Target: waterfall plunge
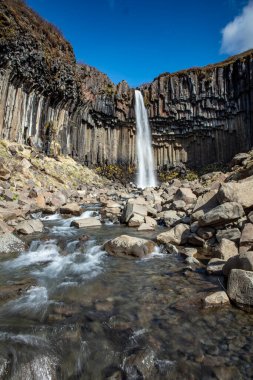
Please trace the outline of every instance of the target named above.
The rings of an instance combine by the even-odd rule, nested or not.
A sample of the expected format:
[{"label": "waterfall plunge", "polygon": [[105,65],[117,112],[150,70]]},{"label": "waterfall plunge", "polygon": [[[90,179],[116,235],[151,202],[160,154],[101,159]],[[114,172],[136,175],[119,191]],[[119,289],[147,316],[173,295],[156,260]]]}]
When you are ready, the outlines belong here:
[{"label": "waterfall plunge", "polygon": [[135,90],[135,111],[136,117],[137,139],[137,153],[138,167],[137,186],[141,188],[151,187],[155,187],[157,183],[156,178],[154,171],[154,164],[152,148],[151,139],[151,134],[149,124],[147,111],[144,105],[143,96],[139,90]]}]

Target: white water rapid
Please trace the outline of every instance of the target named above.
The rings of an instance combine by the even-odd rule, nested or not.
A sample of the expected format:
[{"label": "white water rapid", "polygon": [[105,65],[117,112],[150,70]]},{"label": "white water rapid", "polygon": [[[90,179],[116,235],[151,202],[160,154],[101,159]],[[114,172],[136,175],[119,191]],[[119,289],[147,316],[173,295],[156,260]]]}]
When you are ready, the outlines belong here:
[{"label": "white water rapid", "polygon": [[137,139],[137,153],[138,167],[137,182],[137,186],[141,188],[151,187],[155,187],[157,183],[156,176],[154,170],[154,164],[152,148],[151,139],[151,135],[147,111],[145,107],[142,94],[139,90],[135,90],[135,111],[136,117]]}]

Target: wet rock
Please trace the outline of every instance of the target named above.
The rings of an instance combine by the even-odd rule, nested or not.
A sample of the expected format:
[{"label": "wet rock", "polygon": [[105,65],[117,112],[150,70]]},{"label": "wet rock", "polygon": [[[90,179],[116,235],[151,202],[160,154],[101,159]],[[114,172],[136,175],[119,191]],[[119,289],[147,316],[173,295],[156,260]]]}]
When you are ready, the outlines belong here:
[{"label": "wet rock", "polygon": [[232,269],[229,275],[227,291],[229,298],[239,306],[242,305],[253,306],[253,272],[239,269]]},{"label": "wet rock", "polygon": [[205,297],[204,302],[205,306],[207,307],[218,306],[226,304],[229,304],[229,299],[225,291],[218,291],[216,292],[211,294]]},{"label": "wet rock", "polygon": [[79,228],[81,228],[96,227],[101,226],[101,221],[94,217],[89,217],[91,218],[86,218],[72,221],[71,224],[71,226]]},{"label": "wet rock", "polygon": [[24,250],[25,250],[25,243],[13,234],[11,233],[5,233],[5,234],[0,236],[0,253],[10,254],[11,253],[18,253]]},{"label": "wet rock", "polygon": [[222,275],[223,273],[223,268],[226,262],[227,261],[217,258],[214,258],[210,259],[207,265],[206,271],[207,269],[208,274],[215,275]]},{"label": "wet rock", "polygon": [[104,248],[108,254],[113,256],[124,257],[143,257],[153,252],[155,248],[155,243],[149,240],[133,237],[126,235],[122,235],[109,241],[104,244]]},{"label": "wet rock", "polygon": [[228,202],[235,202],[240,203],[245,209],[253,207],[253,190],[252,192],[253,184],[253,180],[247,180],[249,181],[241,182],[231,182],[222,184],[217,195],[218,198],[221,203]]},{"label": "wet rock", "polygon": [[223,238],[220,242],[215,248],[214,250],[215,254],[216,257],[225,261],[226,261],[231,257],[238,255],[238,249],[235,243],[232,241]]},{"label": "wet rock", "polygon": [[154,363],[155,355],[153,351],[149,348],[144,348],[146,349],[139,349],[138,351],[133,353],[124,360],[124,364],[123,367],[125,374],[126,372],[127,379],[146,379],[151,378],[152,374],[152,372],[154,369]]},{"label": "wet rock", "polygon": [[140,231],[151,231],[155,230],[155,228],[149,224],[145,223],[142,223],[138,228],[137,230]]},{"label": "wet rock", "polygon": [[82,210],[80,206],[76,203],[68,203],[60,208],[60,213],[63,214],[70,214],[76,216],[80,216],[82,212]]},{"label": "wet rock", "polygon": [[136,214],[134,214],[129,221],[128,224],[129,227],[139,227],[143,222],[144,224],[144,217],[140,215]]},{"label": "wet rock", "polygon": [[216,238],[218,241],[219,242],[224,238],[232,241],[236,243],[239,243],[241,235],[241,233],[239,229],[237,228],[232,228],[230,229],[218,230],[216,234]]},{"label": "wet rock", "polygon": [[201,265],[200,261],[195,258],[196,257],[190,256],[188,257],[186,257],[185,262],[186,263],[190,265],[199,265],[197,266]]},{"label": "wet rock", "polygon": [[36,281],[35,280],[30,278],[28,278],[15,282],[2,286],[0,286],[0,300],[1,302],[5,301],[4,302],[20,297],[25,291],[29,290],[32,286],[36,285]]},{"label": "wet rock", "polygon": [[187,241],[189,236],[190,230],[188,225],[184,224],[179,224],[175,226],[175,227],[168,231],[160,234],[157,237],[157,241],[160,243],[165,245],[169,243],[169,244],[184,245]]},{"label": "wet rock", "polygon": [[244,216],[244,212],[242,207],[241,204],[234,202],[228,202],[221,205],[220,205],[211,210],[199,218],[199,225],[202,226],[209,226],[224,225],[233,221],[235,221],[239,219]]},{"label": "wet rock", "polygon": [[30,220],[19,223],[16,227],[16,231],[21,234],[27,235],[35,233],[42,232],[43,230],[43,223],[38,219],[34,220]]}]

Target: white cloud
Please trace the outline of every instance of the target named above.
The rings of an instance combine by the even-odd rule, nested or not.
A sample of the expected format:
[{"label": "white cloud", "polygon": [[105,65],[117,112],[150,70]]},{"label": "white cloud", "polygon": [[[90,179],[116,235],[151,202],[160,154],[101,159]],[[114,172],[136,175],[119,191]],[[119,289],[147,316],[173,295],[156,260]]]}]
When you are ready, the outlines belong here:
[{"label": "white cloud", "polygon": [[253,0],[250,0],[248,4],[243,9],[241,14],[237,16],[234,20],[227,24],[222,31],[222,38],[221,53],[235,54],[253,48]]}]

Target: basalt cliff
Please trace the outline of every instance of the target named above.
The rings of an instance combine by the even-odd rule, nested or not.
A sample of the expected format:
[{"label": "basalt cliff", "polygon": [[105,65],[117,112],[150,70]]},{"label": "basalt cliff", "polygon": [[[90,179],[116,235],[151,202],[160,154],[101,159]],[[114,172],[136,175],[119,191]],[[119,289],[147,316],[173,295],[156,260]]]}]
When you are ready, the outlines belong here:
[{"label": "basalt cliff", "polygon": [[[69,155],[88,165],[98,165],[114,163],[134,163],[136,159],[135,146],[134,92],[124,80],[116,86],[106,75],[87,65],[77,63],[71,46],[56,28],[39,17],[20,0],[6,0],[0,2],[0,138],[23,143],[36,144],[48,154],[61,154]],[[157,167],[166,167],[182,162],[194,167],[198,167],[215,162],[227,162],[238,152],[249,150],[253,144],[253,51],[251,50],[220,63],[201,68],[194,68],[172,74],[165,73],[156,78],[153,82],[140,86],[148,110],[152,132],[154,154]]]}]

